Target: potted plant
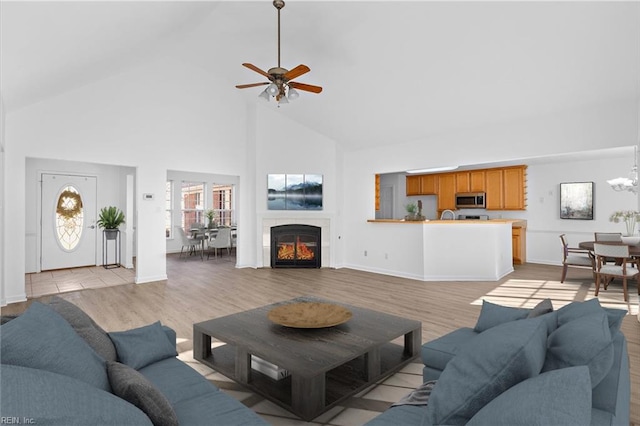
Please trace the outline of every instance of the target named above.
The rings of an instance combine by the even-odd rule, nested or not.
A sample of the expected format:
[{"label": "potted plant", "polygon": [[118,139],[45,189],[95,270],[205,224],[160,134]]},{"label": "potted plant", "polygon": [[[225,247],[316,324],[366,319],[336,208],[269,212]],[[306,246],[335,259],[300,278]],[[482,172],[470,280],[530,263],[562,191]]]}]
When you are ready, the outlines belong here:
[{"label": "potted plant", "polygon": [[631,244],[636,244],[640,241],[640,237],[635,235],[635,229],[637,221],[640,219],[640,211],[628,210],[626,211],[616,211],[612,213],[609,219],[610,221],[618,224],[621,220],[625,222],[626,231],[623,235],[623,239],[626,243]]},{"label": "potted plant", "polygon": [[405,210],[409,213],[405,216],[405,220],[415,220],[418,207],[415,203],[412,202],[405,205]]},{"label": "potted plant", "polygon": [[211,229],[215,227],[215,220],[214,220],[216,216],[215,211],[212,209],[210,209],[205,212],[205,216],[207,217],[208,221],[208,228]]},{"label": "potted plant", "polygon": [[100,211],[97,223],[100,228],[104,229],[105,237],[109,240],[115,239],[117,235],[118,229],[121,224],[125,223],[125,218],[124,214],[121,210],[114,206],[109,206],[107,207],[103,207]]}]

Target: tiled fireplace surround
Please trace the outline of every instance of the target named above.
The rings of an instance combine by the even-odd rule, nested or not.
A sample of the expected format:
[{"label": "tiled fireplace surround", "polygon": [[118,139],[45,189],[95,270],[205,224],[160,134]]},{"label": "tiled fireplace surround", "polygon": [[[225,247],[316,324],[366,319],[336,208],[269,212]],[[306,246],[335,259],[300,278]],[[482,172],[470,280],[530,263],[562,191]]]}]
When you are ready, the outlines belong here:
[{"label": "tiled fireplace surround", "polygon": [[263,267],[270,267],[271,245],[271,227],[276,226],[292,224],[296,224],[316,226],[321,228],[321,267],[330,267],[330,219],[326,218],[320,218],[316,219],[308,218],[263,218],[262,223],[262,241]]}]

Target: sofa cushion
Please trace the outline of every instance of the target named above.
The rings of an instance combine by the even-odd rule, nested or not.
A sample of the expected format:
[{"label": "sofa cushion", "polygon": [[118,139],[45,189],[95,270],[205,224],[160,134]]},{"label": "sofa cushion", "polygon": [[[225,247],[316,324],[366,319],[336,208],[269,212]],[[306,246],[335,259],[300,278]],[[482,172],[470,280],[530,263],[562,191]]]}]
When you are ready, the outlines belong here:
[{"label": "sofa cushion", "polygon": [[110,391],[105,362],[73,329],[65,320],[50,307],[34,301],[27,310],[17,318],[1,326],[0,352],[2,363],[16,365],[49,371],[76,378],[100,389]]},{"label": "sofa cushion", "polygon": [[141,411],[124,400],[112,394],[96,388],[80,380],[48,371],[4,364],[0,368],[0,386],[2,393],[0,400],[0,411],[3,417],[25,419],[36,425],[78,426],[95,425],[107,426],[112,425],[123,426],[152,425],[148,417]]},{"label": "sofa cushion", "polygon": [[607,315],[608,319],[609,326],[612,337],[619,331],[623,320],[629,311],[619,309],[609,308],[603,307],[603,308]]},{"label": "sofa cushion", "polygon": [[591,388],[590,377],[588,368],[582,366],[551,371],[523,381],[510,388],[491,401],[478,412],[466,425],[471,426],[493,425],[497,426],[536,425],[589,425],[591,418]]},{"label": "sofa cushion", "polygon": [[181,401],[173,406],[177,415],[181,425],[227,426],[232,425],[260,426],[270,425],[253,411],[249,409],[241,402],[221,391],[210,392]]},{"label": "sofa cushion", "polygon": [[427,416],[430,424],[464,424],[491,400],[508,388],[522,381],[538,374],[544,362],[547,336],[547,324],[541,317],[510,322],[493,327],[480,334],[461,349],[457,355],[448,363],[431,395],[427,411]]},{"label": "sofa cushion", "polygon": [[520,308],[515,308],[496,304],[483,300],[481,311],[473,331],[480,333],[493,327],[504,323],[520,319],[526,318],[530,312],[528,309]]},{"label": "sofa cushion", "polygon": [[178,356],[174,345],[173,346],[163,329],[159,320],[153,324],[125,331],[117,332],[110,332],[109,336],[114,343],[119,361],[137,370],[152,363],[163,359]]},{"label": "sofa cushion", "polygon": [[113,343],[104,330],[90,317],[81,309],[74,304],[58,296],[54,296],[49,303],[49,306],[67,321],[77,333],[81,337],[101,356],[108,361],[116,361],[116,351]]},{"label": "sofa cushion", "polygon": [[470,328],[464,327],[458,329],[439,338],[433,340],[422,345],[421,352],[421,357],[423,364],[443,371],[447,364],[459,351],[459,349],[469,343],[471,339],[475,338],[479,334]]},{"label": "sofa cushion", "polygon": [[148,380],[141,374],[127,365],[116,362],[108,361],[107,366],[108,377],[114,394],[122,398],[131,403],[143,411],[151,420],[154,426],[177,426],[179,423],[176,415],[171,405],[165,396]]},{"label": "sofa cushion", "polygon": [[596,386],[608,373],[613,363],[613,346],[607,316],[601,309],[600,312],[585,315],[560,325],[548,338],[546,359],[544,364],[543,371],[548,371],[567,367],[583,365],[589,367],[592,387]]}]

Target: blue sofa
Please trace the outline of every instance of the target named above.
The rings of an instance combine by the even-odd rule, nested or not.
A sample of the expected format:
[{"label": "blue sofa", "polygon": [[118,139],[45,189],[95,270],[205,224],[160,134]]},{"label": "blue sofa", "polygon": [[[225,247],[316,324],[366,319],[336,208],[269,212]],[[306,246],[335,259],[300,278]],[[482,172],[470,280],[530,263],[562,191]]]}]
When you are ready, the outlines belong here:
[{"label": "blue sofa", "polygon": [[367,424],[371,426],[394,425],[436,425],[440,424],[501,425],[630,425],[630,376],[626,338],[619,330],[626,311],[602,308],[596,298],[585,302],[574,302],[554,312],[548,299],[532,310],[512,308],[484,302],[475,328],[461,328],[423,345],[422,352],[424,386],[421,394],[416,392],[405,399],[406,404],[393,406]]},{"label": "blue sofa", "polygon": [[7,423],[47,425],[203,425],[267,425],[260,417],[237,400],[221,391],[188,365],[176,358],[176,335],[173,330],[157,322],[148,326],[122,332],[106,333],[78,307],[55,296],[49,304],[33,302],[23,314],[7,321],[0,328],[0,381],[1,389],[0,410]]}]

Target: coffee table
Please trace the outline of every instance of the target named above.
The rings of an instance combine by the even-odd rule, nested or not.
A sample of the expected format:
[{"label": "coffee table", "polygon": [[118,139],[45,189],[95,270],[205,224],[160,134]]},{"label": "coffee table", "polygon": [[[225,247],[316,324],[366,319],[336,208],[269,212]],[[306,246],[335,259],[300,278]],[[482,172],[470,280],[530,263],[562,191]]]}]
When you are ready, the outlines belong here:
[{"label": "coffee table", "polygon": [[[399,370],[418,356],[421,345],[421,322],[362,308],[312,297],[302,297],[194,324],[194,358],[270,400],[305,420],[309,421],[377,381]],[[349,309],[354,314],[348,322],[333,327],[314,329],[291,328],[275,324],[267,318],[268,311],[282,303],[315,302],[336,303]],[[290,376],[280,380],[275,380],[256,370],[251,370],[251,354],[289,371]],[[226,344],[212,348],[212,337]],[[403,338],[403,345],[392,343],[396,338]]]}]

